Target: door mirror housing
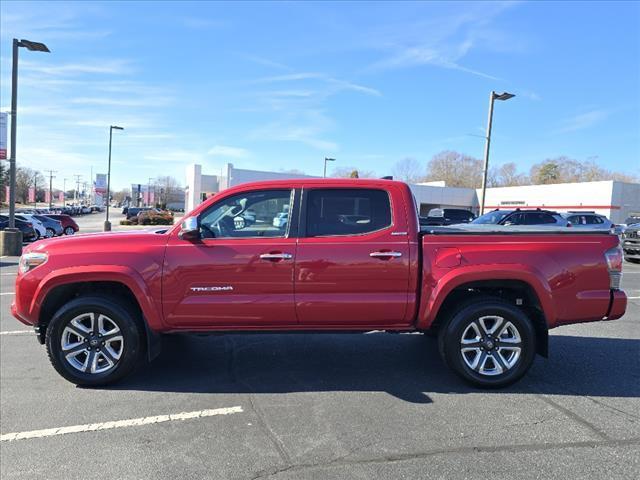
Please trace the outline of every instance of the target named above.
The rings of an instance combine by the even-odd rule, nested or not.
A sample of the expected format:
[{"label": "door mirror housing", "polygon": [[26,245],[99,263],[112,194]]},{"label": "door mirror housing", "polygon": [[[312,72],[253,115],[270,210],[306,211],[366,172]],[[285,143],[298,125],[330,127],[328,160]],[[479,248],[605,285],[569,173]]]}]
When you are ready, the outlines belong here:
[{"label": "door mirror housing", "polygon": [[183,240],[190,240],[188,241],[198,240],[200,237],[199,223],[197,217],[189,217],[182,221],[181,228],[179,234],[179,238]]}]

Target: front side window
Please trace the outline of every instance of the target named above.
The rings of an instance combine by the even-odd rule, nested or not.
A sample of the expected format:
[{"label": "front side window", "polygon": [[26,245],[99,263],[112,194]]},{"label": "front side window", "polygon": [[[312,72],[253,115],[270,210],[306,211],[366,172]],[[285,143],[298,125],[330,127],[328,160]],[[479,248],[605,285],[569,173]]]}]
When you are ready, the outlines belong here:
[{"label": "front side window", "polygon": [[373,232],[391,226],[392,222],[390,199],[387,191],[372,189],[314,189],[308,193],[307,222],[307,236],[358,235]]},{"label": "front side window", "polygon": [[288,231],[290,217],[292,192],[289,188],[282,190],[269,190],[248,192],[234,195],[216,203],[201,215],[200,222],[200,231],[202,238],[226,238],[285,237]]}]

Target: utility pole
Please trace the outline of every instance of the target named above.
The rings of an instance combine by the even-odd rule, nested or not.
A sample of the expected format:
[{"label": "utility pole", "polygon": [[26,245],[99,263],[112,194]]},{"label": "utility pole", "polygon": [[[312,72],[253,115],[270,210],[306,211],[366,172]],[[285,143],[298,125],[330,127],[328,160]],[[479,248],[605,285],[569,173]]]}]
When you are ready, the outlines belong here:
[{"label": "utility pole", "polygon": [[49,172],[49,210],[51,210],[52,206],[53,195],[52,192],[52,179],[56,177],[52,175],[54,174],[52,173],[57,173],[57,171],[50,170],[46,170],[44,171]]},{"label": "utility pole", "polygon": [[74,191],[74,204],[76,204],[78,203],[78,199],[79,197],[78,192],[80,184],[80,180],[82,177],[82,175],[74,174],[73,176],[75,177],[76,183],[76,187]]},{"label": "utility pole", "polygon": [[67,178],[64,178],[63,181],[63,205],[61,206],[65,207],[66,205],[66,184]]},{"label": "utility pole", "polygon": [[37,208],[37,176],[38,172],[34,173],[34,207]]},{"label": "utility pole", "polygon": [[152,178],[150,177],[148,178],[147,199],[147,206],[150,206],[151,202],[151,188],[150,190],[151,182]]}]

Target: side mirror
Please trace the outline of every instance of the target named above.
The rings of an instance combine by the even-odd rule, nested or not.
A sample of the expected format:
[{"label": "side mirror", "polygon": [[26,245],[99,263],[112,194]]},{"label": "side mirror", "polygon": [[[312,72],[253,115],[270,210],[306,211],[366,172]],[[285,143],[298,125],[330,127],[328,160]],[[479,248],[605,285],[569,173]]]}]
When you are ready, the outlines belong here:
[{"label": "side mirror", "polygon": [[188,217],[187,219],[183,220],[179,234],[179,238],[183,240],[187,240],[191,241],[200,239],[200,234],[197,217]]}]

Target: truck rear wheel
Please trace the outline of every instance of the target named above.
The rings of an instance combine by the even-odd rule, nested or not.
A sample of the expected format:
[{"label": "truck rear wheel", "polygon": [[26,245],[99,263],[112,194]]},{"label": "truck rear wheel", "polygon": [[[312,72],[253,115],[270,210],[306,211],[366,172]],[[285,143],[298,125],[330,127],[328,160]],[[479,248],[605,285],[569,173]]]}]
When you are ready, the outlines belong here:
[{"label": "truck rear wheel", "polygon": [[56,371],[70,382],[83,386],[98,386],[116,382],[131,372],[139,360],[142,346],[140,329],[133,309],[114,298],[103,296],[81,296],[64,305],[54,316],[47,328],[46,337],[46,346],[49,358]]},{"label": "truck rear wheel", "polygon": [[484,388],[498,388],[507,386],[519,380],[528,370],[532,364],[536,350],[535,330],[530,320],[523,311],[508,303],[499,299],[482,299],[467,304],[458,310],[440,332],[439,339],[440,352],[446,364],[466,381],[476,386]]}]

